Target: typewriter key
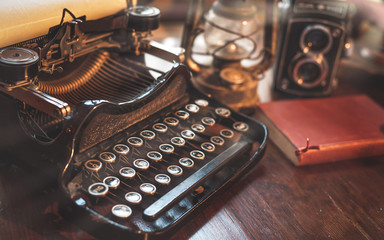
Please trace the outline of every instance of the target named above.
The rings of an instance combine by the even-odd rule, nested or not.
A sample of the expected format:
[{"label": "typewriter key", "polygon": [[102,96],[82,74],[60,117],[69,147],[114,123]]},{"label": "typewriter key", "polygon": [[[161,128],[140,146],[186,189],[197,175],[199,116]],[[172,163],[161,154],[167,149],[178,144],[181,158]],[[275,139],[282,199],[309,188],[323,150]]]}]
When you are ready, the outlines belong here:
[{"label": "typewriter key", "polygon": [[185,120],[189,118],[189,113],[183,110],[179,110],[175,112],[175,115],[180,118],[180,119]]},{"label": "typewriter key", "polygon": [[116,153],[123,155],[127,154],[129,151],[130,150],[129,147],[123,144],[118,144],[114,146],[113,149]]},{"label": "typewriter key", "polygon": [[214,119],[210,117],[203,117],[201,120],[202,123],[208,126],[213,126],[215,123],[215,119]]},{"label": "typewriter key", "polygon": [[208,102],[207,100],[203,99],[196,99],[195,102],[196,104],[202,107],[207,107],[209,103]]},{"label": "typewriter key", "polygon": [[233,131],[228,129],[224,129],[220,131],[220,135],[225,138],[232,138],[234,135]]},{"label": "typewriter key", "polygon": [[192,113],[196,113],[201,109],[195,104],[187,104],[185,107],[186,110]]},{"label": "typewriter key", "polygon": [[196,132],[201,133],[205,131],[205,127],[203,125],[199,124],[193,124],[191,127],[192,130]]},{"label": "typewriter key", "polygon": [[124,167],[119,170],[120,175],[126,178],[132,178],[136,175],[136,171],[133,168],[129,167]]},{"label": "typewriter key", "polygon": [[193,131],[189,130],[184,130],[181,132],[181,136],[186,139],[191,140],[193,140],[195,137],[195,133]]},{"label": "typewriter key", "polygon": [[219,146],[223,145],[225,141],[224,140],[222,137],[218,136],[214,136],[210,138],[210,141],[216,145],[220,145]]},{"label": "typewriter key", "polygon": [[242,132],[246,132],[249,128],[248,124],[247,124],[243,122],[236,122],[233,124],[233,128],[238,131]]},{"label": "typewriter key", "polygon": [[161,144],[159,147],[159,149],[163,152],[167,153],[171,153],[175,150],[174,149],[173,145],[169,144]]},{"label": "typewriter key", "polygon": [[205,154],[201,151],[199,150],[192,150],[190,153],[191,157],[192,157],[199,160],[203,160],[205,158]]},{"label": "typewriter key", "polygon": [[208,152],[212,152],[216,149],[215,148],[214,144],[213,144],[209,142],[205,142],[201,144],[201,148],[206,151]]},{"label": "typewriter key", "polygon": [[155,134],[153,131],[148,130],[144,130],[140,132],[140,136],[144,138],[145,139],[150,140],[154,139],[156,135]]},{"label": "typewriter key", "polygon": [[127,139],[127,142],[133,146],[138,147],[142,146],[143,144],[143,140],[141,138],[137,137],[131,137]]},{"label": "typewriter key", "polygon": [[181,165],[185,167],[190,168],[194,166],[194,162],[193,160],[189,158],[184,157],[180,159],[179,160],[180,165]]},{"label": "typewriter key", "polygon": [[99,158],[103,161],[107,163],[113,163],[116,159],[116,155],[110,152],[102,152],[99,156]]},{"label": "typewriter key", "polygon": [[105,178],[104,177],[103,183],[107,185],[110,188],[116,189],[120,184],[120,182],[119,178],[118,178],[114,176],[109,176]]},{"label": "typewriter key", "polygon": [[167,125],[166,125],[162,123],[155,123],[152,128],[156,131],[159,132],[164,133],[166,132],[168,128]]},{"label": "typewriter key", "polygon": [[171,179],[168,175],[164,174],[157,174],[155,177],[155,181],[161,184],[169,184],[171,180]]},{"label": "typewriter key", "polygon": [[230,116],[231,115],[231,111],[229,109],[225,108],[216,108],[215,111],[216,114],[222,117],[225,117],[226,118]]},{"label": "typewriter key", "polygon": [[178,176],[182,175],[183,171],[181,167],[176,165],[169,165],[167,169],[168,173],[172,174],[170,175]]},{"label": "typewriter key", "polygon": [[137,159],[135,160],[134,160],[133,164],[136,168],[144,170],[148,169],[150,165],[148,161],[144,159]]},{"label": "typewriter key", "polygon": [[105,196],[108,192],[108,186],[106,184],[97,182],[98,183],[93,183],[93,184],[89,186],[88,191],[91,195],[99,197],[100,196]]},{"label": "typewriter key", "polygon": [[125,195],[125,199],[129,202],[134,204],[138,204],[142,201],[142,197],[141,194],[140,194],[136,192],[129,192]]},{"label": "typewriter key", "polygon": [[84,165],[86,169],[92,171],[96,172],[101,169],[102,165],[102,164],[103,163],[98,160],[92,159],[87,161],[86,161]]},{"label": "typewriter key", "polygon": [[156,188],[153,184],[149,183],[144,183],[140,185],[140,190],[145,193],[147,194],[151,194],[152,195],[156,192]]},{"label": "typewriter key", "polygon": [[171,117],[166,117],[164,120],[165,123],[171,126],[177,126],[179,124],[179,120],[177,118]]},{"label": "typewriter key", "polygon": [[171,139],[171,143],[177,146],[184,146],[185,144],[185,140],[181,137],[174,137]]},{"label": "typewriter key", "polygon": [[129,206],[122,204],[117,204],[112,207],[112,211],[111,209],[113,215],[120,218],[127,218],[132,215],[132,210]]},{"label": "typewriter key", "polygon": [[161,160],[162,158],[162,154],[156,151],[151,151],[147,153],[147,157],[152,160],[156,162]]}]

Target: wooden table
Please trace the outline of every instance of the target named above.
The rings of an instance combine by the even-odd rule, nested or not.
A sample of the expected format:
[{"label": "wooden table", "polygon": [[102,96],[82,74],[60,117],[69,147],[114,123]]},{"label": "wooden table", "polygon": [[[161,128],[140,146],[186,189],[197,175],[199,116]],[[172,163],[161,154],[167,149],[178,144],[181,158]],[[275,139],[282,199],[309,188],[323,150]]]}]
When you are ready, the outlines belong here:
[{"label": "wooden table", "polygon": [[[384,235],[384,156],[380,157],[339,162],[296,168],[286,159],[275,145],[269,143],[265,156],[258,165],[225,192],[218,195],[207,208],[176,232],[172,240],[189,239],[197,240],[256,239],[382,239]],[[54,181],[48,181],[42,177],[14,166],[5,166],[0,168],[0,239],[57,239],[61,240],[82,239],[94,239],[90,235],[61,217],[58,213],[58,191]],[[351,94],[365,92],[384,107],[384,81],[381,77],[366,79],[366,74],[357,79],[352,71],[342,72],[343,80],[334,95]]]},{"label": "wooden table", "polygon": [[[284,157],[277,147],[270,142],[265,155],[259,164],[224,193],[220,193],[209,206],[192,220],[176,232],[172,240],[187,239],[203,240],[212,239],[222,240],[229,239],[380,239],[384,237],[384,157],[361,159],[296,168]],[[14,166],[5,166],[0,168],[0,239],[93,239],[93,237],[59,216],[57,203],[58,191],[54,181],[48,181],[42,177]],[[365,81],[344,81],[334,95],[357,93],[363,91],[371,95],[373,99],[383,104],[384,100],[382,93],[384,86],[382,79],[372,79]]]},{"label": "wooden table", "polygon": [[[222,240],[227,239],[379,239],[384,236],[384,157],[362,159],[297,168],[285,159],[276,146],[269,144],[266,154],[258,165],[227,191],[216,197],[212,204],[199,214],[176,233],[172,240],[187,239],[203,240],[212,239]],[[45,182],[40,177],[16,167],[12,166],[0,168],[0,239],[93,239],[90,235],[60,217],[57,210],[57,192],[54,182]]]}]

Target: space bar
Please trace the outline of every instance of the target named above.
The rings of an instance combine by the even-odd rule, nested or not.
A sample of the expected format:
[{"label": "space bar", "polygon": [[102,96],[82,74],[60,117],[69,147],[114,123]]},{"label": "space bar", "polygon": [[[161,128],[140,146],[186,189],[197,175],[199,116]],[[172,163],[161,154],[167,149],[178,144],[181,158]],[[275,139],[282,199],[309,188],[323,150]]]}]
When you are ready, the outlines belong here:
[{"label": "space bar", "polygon": [[214,158],[208,163],[194,173],[167,193],[160,198],[144,210],[144,216],[151,218],[156,218],[172,207],[175,202],[179,200],[186,195],[193,189],[195,189],[199,186],[212,174],[219,170],[224,165],[235,157],[243,151],[247,149],[249,143],[245,141],[239,141]]}]

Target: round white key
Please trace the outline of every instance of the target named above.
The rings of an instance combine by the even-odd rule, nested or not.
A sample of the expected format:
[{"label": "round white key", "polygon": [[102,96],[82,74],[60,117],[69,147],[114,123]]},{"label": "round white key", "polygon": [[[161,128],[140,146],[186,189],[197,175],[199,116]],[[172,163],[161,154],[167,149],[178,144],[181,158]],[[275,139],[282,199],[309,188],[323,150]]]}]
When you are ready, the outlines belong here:
[{"label": "round white key", "polygon": [[144,183],[140,185],[140,190],[145,193],[148,194],[152,195],[155,194],[156,190],[156,188],[153,184],[149,183]]},{"label": "round white key", "polygon": [[171,179],[168,175],[164,174],[157,174],[155,177],[155,181],[161,184],[169,184],[171,180]]},{"label": "round white key", "polygon": [[207,100],[203,99],[196,99],[195,101],[195,105],[196,104],[199,106],[203,107],[207,107],[209,104]]},{"label": "round white key", "polygon": [[172,174],[170,175],[178,176],[182,175],[183,171],[181,167],[176,165],[169,165],[167,169],[168,173]]},{"label": "round white key", "polygon": [[120,175],[126,178],[132,178],[136,175],[136,171],[133,168],[129,167],[124,167],[119,170]]},{"label": "round white key", "polygon": [[99,197],[101,196],[105,196],[108,192],[109,189],[107,185],[106,184],[97,182],[98,183],[93,183],[93,184],[89,186],[88,191],[91,195]]},{"label": "round white key", "polygon": [[148,161],[144,159],[136,159],[135,161],[134,159],[133,165],[137,168],[143,170],[144,170],[148,169],[150,165]]},{"label": "round white key", "polygon": [[112,211],[111,209],[113,215],[120,218],[127,218],[132,215],[132,210],[129,206],[122,204],[117,204],[112,207]]},{"label": "round white key", "polygon": [[189,158],[184,157],[180,159],[179,160],[179,164],[183,166],[184,167],[190,168],[194,166],[194,162],[193,160]]},{"label": "round white key", "polygon": [[110,152],[103,152],[99,154],[99,156],[100,160],[101,160],[107,163],[113,163],[116,159],[116,155]]},{"label": "round white key", "polygon": [[129,147],[124,144],[118,144],[114,146],[113,149],[117,154],[126,155],[129,151],[130,150]]},{"label": "round white key", "polygon": [[131,137],[127,139],[127,142],[131,145],[135,147],[139,147],[143,145],[143,140],[141,138],[137,137]]},{"label": "round white key", "polygon": [[129,192],[125,195],[125,199],[129,202],[134,204],[138,204],[142,201],[142,197],[141,194],[140,194],[136,192]]},{"label": "round white key", "polygon": [[90,171],[96,172],[100,170],[102,166],[102,162],[98,160],[94,159],[91,159],[87,161],[84,164],[85,168]]},{"label": "round white key", "polygon": [[105,178],[104,177],[103,183],[107,185],[110,188],[116,189],[120,184],[120,182],[119,178],[118,178],[114,176],[109,176]]}]

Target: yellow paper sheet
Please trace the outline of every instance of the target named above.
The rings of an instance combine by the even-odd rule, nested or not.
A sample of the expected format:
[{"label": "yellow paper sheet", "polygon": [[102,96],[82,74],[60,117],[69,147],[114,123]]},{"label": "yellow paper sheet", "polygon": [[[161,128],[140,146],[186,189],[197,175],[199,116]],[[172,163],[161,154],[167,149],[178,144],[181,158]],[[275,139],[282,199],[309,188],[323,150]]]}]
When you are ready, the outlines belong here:
[{"label": "yellow paper sheet", "polygon": [[[0,48],[41,36],[46,35],[49,29],[50,28],[59,24],[62,17],[63,8],[67,8],[77,17],[85,15],[87,20],[93,20],[117,13],[119,11],[127,7],[127,0],[0,0]],[[72,17],[68,14],[66,14],[65,21],[72,20]]]}]

